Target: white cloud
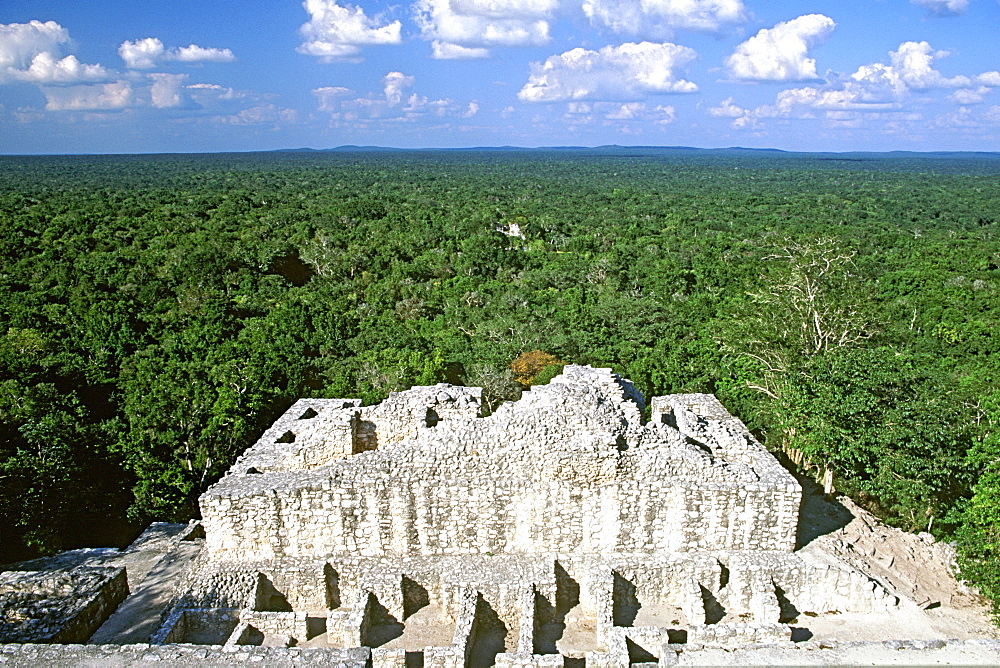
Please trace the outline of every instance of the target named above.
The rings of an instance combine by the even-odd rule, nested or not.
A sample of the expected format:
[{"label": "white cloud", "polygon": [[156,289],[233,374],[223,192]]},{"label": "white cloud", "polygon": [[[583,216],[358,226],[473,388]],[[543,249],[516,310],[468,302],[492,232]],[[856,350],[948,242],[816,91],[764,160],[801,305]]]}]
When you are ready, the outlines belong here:
[{"label": "white cloud", "polygon": [[480,16],[486,18],[512,18],[520,16],[527,18],[547,18],[558,8],[558,0],[450,0],[450,5],[455,12],[469,16]]},{"label": "white cloud", "polygon": [[322,87],[311,90],[312,94],[319,99],[319,111],[336,111],[337,107],[337,100],[351,94],[351,90],[344,87]]},{"label": "white cloud", "polygon": [[754,36],[736,47],[734,53],[725,60],[726,68],[734,79],[753,81],[799,81],[817,78],[816,61],[808,56],[808,49],[821,43],[831,34],[835,26],[834,20],[820,14],[810,14],[785,22],[779,23],[770,29],[762,29]]},{"label": "white cloud", "polygon": [[61,57],[62,46],[70,44],[70,38],[67,30],[54,21],[42,22],[34,20],[27,23],[0,24],[0,83],[25,82],[39,84],[68,84],[89,81],[108,80],[111,75],[103,66],[83,64],[73,55]]},{"label": "white cloud", "polygon": [[414,77],[405,75],[397,71],[389,72],[383,79],[384,87],[384,93],[386,100],[391,107],[399,104],[402,98],[402,91],[407,88],[412,87],[414,82]]},{"label": "white cloud", "polygon": [[976,78],[976,80],[979,84],[990,87],[1000,87],[1000,72],[995,71],[991,71],[980,74]]},{"label": "white cloud", "polygon": [[41,53],[56,53],[61,45],[70,42],[69,33],[54,21],[42,22],[35,20],[25,24],[0,24],[0,68],[23,70],[28,68],[35,57]]},{"label": "white cloud", "polygon": [[480,105],[475,101],[471,101],[468,105],[465,112],[460,115],[464,118],[470,118],[476,115],[480,109]]},{"label": "white cloud", "polygon": [[633,102],[619,105],[611,112],[605,114],[605,118],[611,120],[629,120],[637,118],[645,109],[645,104],[640,102]]},{"label": "white cloud", "polygon": [[46,110],[51,111],[110,110],[120,110],[132,106],[135,102],[131,85],[126,82],[117,82],[104,84],[57,87],[49,87],[42,89],[46,99]]},{"label": "white cloud", "polygon": [[718,107],[708,108],[708,114],[714,117],[738,118],[746,114],[747,110],[740,107],[734,103],[734,98],[730,97],[722,101]]},{"label": "white cloud", "polygon": [[414,16],[424,38],[433,41],[433,57],[437,59],[468,59],[488,57],[490,47],[538,46],[550,42],[549,20],[558,7],[558,0],[418,0],[414,5]]},{"label": "white cloud", "polygon": [[150,98],[152,106],[156,108],[169,108],[180,107],[184,102],[183,82],[188,78],[186,74],[170,74],[158,73],[149,75],[153,83],[150,90]]},{"label": "white cloud", "polygon": [[605,127],[614,127],[623,132],[638,131],[642,124],[667,125],[676,121],[676,109],[672,106],[657,105],[651,109],[645,102],[610,102],[598,101],[594,102],[566,102],[566,110],[560,121],[571,127],[581,127],[598,123]]},{"label": "white cloud", "polygon": [[296,50],[300,53],[318,57],[323,62],[333,62],[341,60],[357,60],[363,46],[401,44],[401,21],[382,24],[381,17],[368,17],[362,8],[348,4],[342,7],[334,0],[305,0],[302,5],[310,15],[310,20],[299,28],[304,41]]},{"label": "white cloud", "polygon": [[207,108],[221,101],[227,102],[244,98],[249,95],[245,92],[240,92],[228,87],[225,87],[215,84],[198,83],[189,85],[185,87],[185,94],[196,104],[201,107]]},{"label": "white cloud", "polygon": [[613,32],[659,38],[670,36],[674,28],[715,34],[728,26],[745,23],[748,14],[742,0],[583,0],[582,8],[593,26],[610,28]]},{"label": "white cloud", "polygon": [[248,126],[257,125],[268,125],[272,126],[293,124],[298,120],[297,110],[286,108],[280,108],[273,105],[261,105],[242,110],[238,113],[218,118],[218,122],[230,125]]},{"label": "white cloud", "polygon": [[558,55],[551,56],[543,63],[532,63],[529,79],[517,96],[525,102],[552,102],[576,100],[637,100],[649,94],[666,93],[689,93],[699,90],[695,84],[680,77],[686,65],[697,58],[696,52],[690,48],[669,43],[658,44],[643,42],[604,47],[598,51],[576,48]]},{"label": "white cloud", "polygon": [[657,105],[654,110],[660,114],[659,118],[655,119],[654,123],[661,125],[666,125],[675,122],[676,118],[676,108],[672,106]]},{"label": "white cloud", "polygon": [[165,47],[161,40],[153,37],[130,41],[124,41],[117,51],[127,67],[134,69],[149,69],[166,62],[231,62],[235,60],[234,54],[228,49],[205,48],[193,44],[186,47]]},{"label": "white cloud", "polygon": [[[946,77],[933,67],[934,61],[949,54],[944,51],[934,51],[927,42],[905,42],[889,54],[891,64],[877,63],[862,65],[850,76],[833,78],[821,85],[789,89],[779,92],[773,104],[760,106],[754,109],[741,109],[730,98],[708,111],[711,116],[732,118],[734,127],[754,126],[762,118],[813,118],[818,113],[831,120],[858,123],[866,117],[876,119],[891,113],[895,119],[910,119],[905,113],[908,107],[924,104],[933,99],[927,95],[936,90],[958,89],[946,98],[953,103],[962,105],[979,103],[990,90],[989,82],[1000,83],[1000,75],[990,71],[973,78],[966,76]],[[974,80],[983,85],[975,86]]]},{"label": "white cloud", "polygon": [[921,90],[925,89],[966,87],[971,85],[970,78],[963,76],[958,76],[951,78],[947,78],[933,68],[933,60],[950,55],[947,51],[934,51],[927,41],[917,42],[911,42],[902,43],[898,50],[890,53],[892,65],[899,74],[900,78],[911,88]]},{"label": "white cloud", "polygon": [[754,111],[740,107],[734,103],[734,99],[731,97],[722,101],[718,107],[709,108],[708,112],[710,116],[732,119],[732,127],[740,128],[755,125],[757,122],[757,116]]},{"label": "white cloud", "polygon": [[968,0],[911,0],[912,3],[925,7],[938,16],[955,16],[964,13],[968,7]]},{"label": "white cloud", "polygon": [[19,74],[20,80],[31,83],[42,84],[52,84],[71,83],[106,79],[111,75],[106,69],[99,65],[88,65],[80,63],[75,56],[70,55],[58,60],[48,53],[40,53],[33,59],[29,68]]},{"label": "white cloud", "polygon": [[194,62],[231,62],[235,60],[235,56],[230,49],[206,48],[192,44],[188,46],[169,50],[168,54],[173,56],[169,59],[187,63]]},{"label": "white cloud", "polygon": [[382,90],[380,94],[373,92],[361,97],[351,97],[352,91],[342,87],[331,87],[317,88],[312,91],[319,101],[319,110],[328,113],[333,126],[360,129],[368,128],[377,123],[414,123],[426,118],[451,118],[462,119],[474,117],[480,111],[479,102],[473,101],[461,106],[448,98],[432,99],[417,93],[407,95],[403,92],[415,87],[415,78],[393,70],[382,77]]},{"label": "white cloud", "polygon": [[432,40],[432,58],[446,60],[468,60],[489,58],[490,53],[487,48],[467,47],[438,40]]},{"label": "white cloud", "polygon": [[154,67],[156,63],[165,54],[165,48],[162,42],[156,38],[145,38],[134,42],[126,41],[119,46],[118,52],[127,67],[137,69],[145,69]]},{"label": "white cloud", "polygon": [[985,86],[981,86],[974,89],[961,89],[957,90],[947,97],[949,100],[958,105],[968,105],[979,104],[983,102],[986,94],[990,92],[990,88]]}]

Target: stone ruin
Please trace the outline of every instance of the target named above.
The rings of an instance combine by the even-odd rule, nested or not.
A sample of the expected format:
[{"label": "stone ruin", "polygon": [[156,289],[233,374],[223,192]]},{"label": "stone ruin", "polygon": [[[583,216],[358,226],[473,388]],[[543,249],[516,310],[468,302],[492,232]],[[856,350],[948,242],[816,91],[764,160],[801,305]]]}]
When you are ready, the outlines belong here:
[{"label": "stone ruin", "polygon": [[379,405],[362,407],[359,400],[300,399],[200,499],[206,542],[151,642],[180,643],[342,648],[341,658],[377,666],[624,666],[668,661],[686,643],[715,648],[791,641],[793,618],[843,612],[873,613],[893,609],[898,603],[881,585],[843,563],[794,552],[801,492],[799,484],[711,394],[687,394],[653,398],[649,410],[634,386],[609,370],[569,365],[560,376],[483,417],[480,389],[443,384],[395,393]]},{"label": "stone ruin", "polygon": [[129,591],[124,568],[78,566],[80,567],[51,570],[7,571],[0,574],[0,640],[11,643],[85,643],[104,621],[126,597]]}]

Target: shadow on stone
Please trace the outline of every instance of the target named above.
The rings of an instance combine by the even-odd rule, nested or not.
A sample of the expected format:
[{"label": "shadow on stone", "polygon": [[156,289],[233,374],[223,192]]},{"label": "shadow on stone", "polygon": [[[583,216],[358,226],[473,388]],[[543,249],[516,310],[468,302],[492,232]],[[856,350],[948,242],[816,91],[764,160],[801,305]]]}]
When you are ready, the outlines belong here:
[{"label": "shadow on stone", "polygon": [[775,592],[780,608],[780,612],[779,623],[795,623],[801,613],[791,602],[787,597],[786,592],[776,584],[774,586]]},{"label": "shadow on stone", "polygon": [[307,617],[306,622],[306,640],[308,640],[327,632],[327,621],[325,617]]},{"label": "shadow on stone", "polygon": [[534,595],[535,617],[535,625],[533,647],[533,654],[553,654],[558,653],[556,642],[561,639],[565,631],[564,614],[560,615],[557,607],[552,606],[546,597],[536,591]]},{"label": "shadow on stone", "polygon": [[369,594],[369,604],[366,612],[367,622],[367,627],[362,634],[362,645],[373,648],[381,646],[403,635],[405,625],[391,615],[388,611],[378,600],[374,594]]},{"label": "shadow on stone", "polygon": [[654,655],[628,638],[626,638],[626,646],[628,651],[629,661],[630,664],[641,664],[648,663],[657,664],[658,660]]},{"label": "shadow on stone", "polygon": [[292,612],[292,607],[286,597],[282,592],[278,591],[270,579],[262,573],[259,573],[254,610],[268,612]]},{"label": "shadow on stone", "polygon": [[705,607],[705,624],[717,624],[725,617],[726,613],[725,609],[711,591],[703,586],[699,585],[701,590],[702,599]]},{"label": "shadow on stone", "polygon": [[327,609],[333,610],[338,608],[342,605],[339,582],[339,575],[329,563],[324,566],[325,594]]},{"label": "shadow on stone", "polygon": [[475,619],[472,635],[469,642],[467,666],[494,666],[496,659],[496,655],[506,650],[506,640],[509,630],[502,620],[490,604],[479,594],[477,601]]},{"label": "shadow on stone", "polygon": [[817,538],[841,529],[853,520],[851,512],[835,499],[828,498],[824,495],[822,486],[810,478],[794,470],[794,465],[783,456],[779,460],[795,477],[803,489],[800,503],[799,516],[796,534],[796,550],[803,548]]},{"label": "shadow on stone", "polygon": [[412,615],[429,604],[429,594],[425,587],[405,575],[402,578],[403,607],[404,613],[403,615],[404,621]]},{"label": "shadow on stone", "polygon": [[612,572],[614,577],[612,606],[613,625],[621,627],[632,627],[642,604],[638,601],[636,586],[617,572]]}]

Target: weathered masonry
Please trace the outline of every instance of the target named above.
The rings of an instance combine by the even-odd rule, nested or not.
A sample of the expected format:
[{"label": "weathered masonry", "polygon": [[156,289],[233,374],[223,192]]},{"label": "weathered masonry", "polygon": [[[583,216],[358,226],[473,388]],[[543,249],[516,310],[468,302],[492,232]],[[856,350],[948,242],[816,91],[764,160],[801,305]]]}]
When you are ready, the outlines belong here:
[{"label": "weathered masonry", "polygon": [[654,397],[646,422],[644,399],[629,382],[608,370],[568,365],[561,375],[483,418],[480,409],[481,389],[441,385],[395,393],[378,406],[362,407],[357,400],[300,400],[201,499],[206,545],[153,641],[158,643],[317,646],[365,651],[375,666],[453,666],[470,665],[555,666],[586,660],[586,666],[615,666],[669,659],[683,643],[722,647],[791,640],[790,615],[884,611],[897,603],[880,585],[840,562],[807,559],[793,552],[801,491],[797,483],[711,394]]},{"label": "weathered masonry", "polygon": [[478,418],[478,388],[432,387],[402,392],[370,410],[339,400],[301,400],[201,501],[208,549],[215,558],[263,559],[336,555],[382,556],[573,553],[661,553],[724,550],[793,550],[801,490],[795,481],[711,395],[680,395],[654,399],[650,423],[640,424],[641,400],[607,373],[571,368],[568,373],[486,418]]}]

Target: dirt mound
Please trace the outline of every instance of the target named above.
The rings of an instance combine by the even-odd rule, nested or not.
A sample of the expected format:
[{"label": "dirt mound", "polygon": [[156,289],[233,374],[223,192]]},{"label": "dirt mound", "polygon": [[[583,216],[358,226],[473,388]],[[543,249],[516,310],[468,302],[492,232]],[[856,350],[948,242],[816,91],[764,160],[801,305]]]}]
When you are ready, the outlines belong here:
[{"label": "dirt mound", "polygon": [[900,609],[912,614],[914,638],[932,631],[941,638],[998,638],[1000,633],[990,620],[987,600],[957,578],[956,554],[952,546],[938,542],[928,533],[913,534],[887,525],[847,497],[840,497],[832,501],[825,499],[817,485],[802,480],[804,491],[798,540],[801,554],[820,560],[836,559],[845,562],[879,582],[900,599]]}]

